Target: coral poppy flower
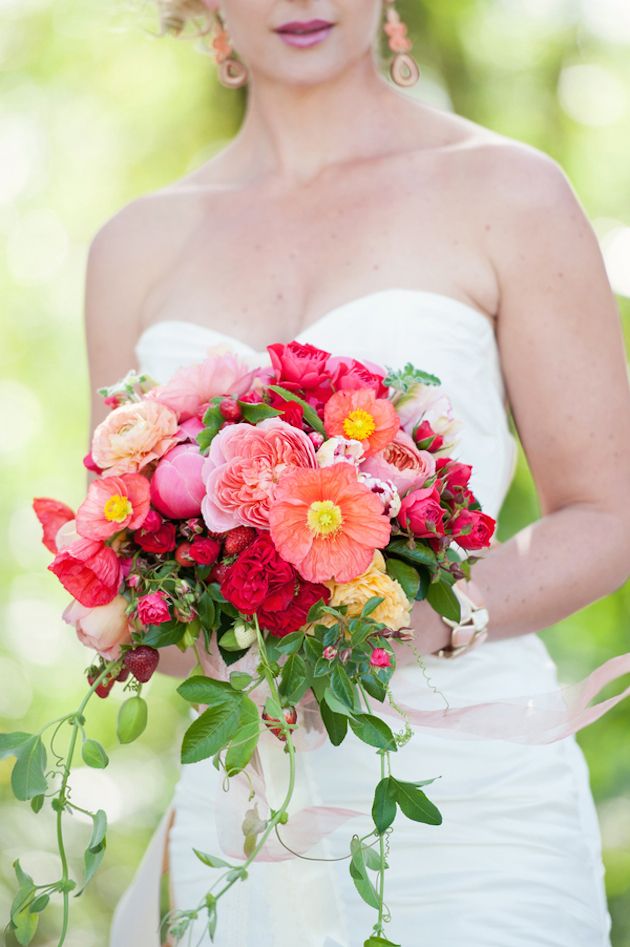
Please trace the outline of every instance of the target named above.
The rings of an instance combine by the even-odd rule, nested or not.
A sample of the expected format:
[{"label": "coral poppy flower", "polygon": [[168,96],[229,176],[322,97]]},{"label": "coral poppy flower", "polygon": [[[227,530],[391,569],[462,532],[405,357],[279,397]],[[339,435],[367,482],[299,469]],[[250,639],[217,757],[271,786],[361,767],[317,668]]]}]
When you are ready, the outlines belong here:
[{"label": "coral poppy flower", "polygon": [[105,540],[110,538],[116,533],[125,528],[136,529],[144,522],[150,507],[150,488],[148,480],[140,474],[124,474],[119,477],[114,476],[95,480],[90,484],[86,498],[76,512],[76,528],[78,533],[85,538],[96,540]]},{"label": "coral poppy flower", "polygon": [[122,576],[120,561],[113,549],[98,541],[80,538],[59,552],[48,568],[56,576],[67,591],[82,605],[89,608],[105,605],[112,601],[117,594]]},{"label": "coral poppy flower", "polygon": [[33,503],[33,509],[43,529],[43,543],[47,549],[53,553],[57,553],[58,549],[56,537],[60,529],[64,524],[73,520],[75,515],[72,509],[65,504],[50,498],[34,498]]},{"label": "coral poppy flower", "polygon": [[361,442],[367,456],[373,455],[391,443],[400,427],[400,420],[394,407],[389,400],[376,397],[376,393],[371,389],[338,390],[326,403],[324,414],[324,424],[328,436],[340,436]]},{"label": "coral poppy flower", "polygon": [[391,524],[378,497],[358,480],[356,470],[345,462],[324,468],[316,469],[296,468],[286,472],[279,481],[269,515],[271,537],[280,555],[297,568],[303,578],[311,582],[322,582],[332,579],[346,583],[366,571],[372,561],[375,549],[385,546],[390,538]]}]

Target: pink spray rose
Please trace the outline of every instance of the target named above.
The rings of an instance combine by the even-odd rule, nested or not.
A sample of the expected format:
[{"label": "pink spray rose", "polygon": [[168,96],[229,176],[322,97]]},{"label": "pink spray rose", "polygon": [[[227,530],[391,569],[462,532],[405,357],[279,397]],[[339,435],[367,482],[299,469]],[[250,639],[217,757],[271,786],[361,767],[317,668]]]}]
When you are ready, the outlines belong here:
[{"label": "pink spray rose", "polygon": [[247,424],[230,425],[219,432],[213,440],[203,468],[206,490],[202,505],[202,514],[208,529],[214,532],[221,532],[243,525],[268,529],[269,507],[275,495],[276,486],[282,474],[289,468],[302,467],[315,468],[317,465],[314,446],[306,433],[277,418],[268,418],[255,426]]},{"label": "pink spray rose", "polygon": [[171,617],[165,593],[161,591],[157,591],[148,594],[140,598],[137,604],[137,613],[140,620],[144,625],[160,624],[169,621]]},{"label": "pink spray rose", "polygon": [[249,390],[255,373],[250,370],[247,365],[233,354],[212,354],[202,362],[183,368],[176,372],[168,383],[151,390],[147,397],[166,406],[175,412],[180,421],[184,421],[199,414],[213,397],[224,395],[232,395],[239,398]]},{"label": "pink spray rose", "polygon": [[145,400],[140,402],[124,404],[112,411],[109,415],[95,430],[92,443],[92,455],[95,463],[109,475],[115,475],[138,472],[153,460],[160,458],[177,442],[178,418],[171,409],[155,401]]},{"label": "pink spray rose", "polygon": [[403,498],[398,516],[398,521],[403,528],[409,528],[415,536],[420,538],[440,536],[444,535],[444,527],[443,523],[444,511],[440,503],[440,495],[435,486],[425,488],[412,491]]},{"label": "pink spray rose", "polygon": [[370,664],[374,667],[391,667],[391,655],[384,649],[380,648],[374,648],[371,653],[370,658]]},{"label": "pink spray rose", "polygon": [[108,660],[118,659],[120,652],[120,645],[131,641],[129,621],[126,613],[127,601],[122,595],[117,595],[108,604],[92,608],[85,607],[75,600],[63,611],[63,619],[69,624],[74,625],[77,635],[81,643],[96,650]]},{"label": "pink spray rose", "polygon": [[202,470],[205,459],[196,444],[186,443],[174,447],[162,458],[154,472],[151,482],[151,500],[154,507],[167,517],[175,519],[183,519],[196,516],[200,513],[202,500],[205,494],[205,486],[202,477]]},{"label": "pink spray rose", "polygon": [[435,457],[427,451],[419,450],[410,435],[400,429],[392,442],[376,454],[366,459],[361,466],[361,471],[368,473],[379,479],[392,481],[401,496],[413,489],[422,487],[426,480],[434,474],[436,469]]}]

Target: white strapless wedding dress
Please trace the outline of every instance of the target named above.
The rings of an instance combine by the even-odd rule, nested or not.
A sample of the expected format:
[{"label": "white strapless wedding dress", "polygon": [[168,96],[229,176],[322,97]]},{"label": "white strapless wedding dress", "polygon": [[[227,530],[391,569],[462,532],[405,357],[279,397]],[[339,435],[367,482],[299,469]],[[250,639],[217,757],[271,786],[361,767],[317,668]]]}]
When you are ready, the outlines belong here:
[{"label": "white strapless wedding dress", "polygon": [[[386,935],[401,947],[609,947],[610,920],[605,899],[599,830],[584,759],[573,735],[545,745],[447,737],[420,729],[393,760],[394,775],[411,780],[440,777],[427,791],[443,813],[443,826],[433,827],[396,819],[386,880],[386,900],[393,916]],[[455,456],[473,465],[471,486],[486,513],[497,516],[514,473],[516,446],[507,424],[504,383],[492,323],[473,307],[441,294],[396,288],[372,293],[335,308],[297,338],[329,350],[399,368],[408,361],[439,376],[463,425]],[[361,947],[375,921],[375,913],[358,898],[345,861],[318,862],[293,859],[255,864],[246,882],[235,885],[220,903],[215,947]],[[192,847],[220,855],[215,816],[222,780],[209,761],[182,767],[171,807],[162,819],[132,883],[116,908],[110,947],[158,947],[158,884],[169,817],[176,814],[168,840],[172,891],[176,908],[194,907],[217,875],[194,858]],[[486,644],[455,661],[425,660],[429,679],[455,706],[554,690],[558,685],[555,666],[537,634]],[[328,744],[299,755],[300,805],[337,806],[369,813],[379,768],[375,752],[350,734],[339,749]],[[150,326],[136,345],[140,367],[159,380],[166,380],[178,367],[202,359],[209,347],[221,344],[251,359],[256,354],[247,344],[190,322],[168,321]],[[330,858],[345,855],[351,834],[369,831],[370,819],[353,818],[308,853]],[[429,687],[417,666],[397,670],[395,694],[406,705]],[[287,763],[276,740],[262,747],[272,786]],[[211,944],[200,917],[187,944]]]}]

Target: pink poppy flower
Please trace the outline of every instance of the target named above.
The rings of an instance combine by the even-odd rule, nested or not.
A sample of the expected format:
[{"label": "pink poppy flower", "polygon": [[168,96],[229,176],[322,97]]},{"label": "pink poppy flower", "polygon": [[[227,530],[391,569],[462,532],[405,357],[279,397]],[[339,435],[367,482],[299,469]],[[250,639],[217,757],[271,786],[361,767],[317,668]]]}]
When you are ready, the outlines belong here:
[{"label": "pink poppy flower", "polygon": [[148,480],[140,474],[124,474],[119,477],[110,477],[94,480],[89,487],[87,497],[77,510],[76,519],[76,529],[81,536],[95,540],[107,540],[122,529],[136,529],[143,523],[149,510],[150,502],[150,488]]},{"label": "pink poppy flower", "polygon": [[274,501],[269,512],[269,525],[273,541],[280,555],[295,566],[306,581],[321,582],[333,579],[338,582],[348,582],[365,572],[374,558],[374,550],[385,546],[390,538],[391,525],[381,502],[357,477],[356,470],[345,462],[316,470],[299,468],[286,472],[278,484]]},{"label": "pink poppy flower", "polygon": [[373,455],[387,446],[394,438],[400,426],[399,418],[392,403],[388,399],[377,398],[373,389],[364,388],[338,391],[327,401],[324,412],[324,426],[329,437],[338,436],[361,442],[367,457]]},{"label": "pink poppy flower", "polygon": [[210,532],[223,532],[240,525],[268,529],[269,510],[280,477],[290,468],[314,468],[316,464],[315,449],[307,434],[277,418],[268,418],[257,425],[237,424],[224,427],[213,440],[202,471],[207,491],[202,503],[202,515]]},{"label": "pink poppy flower", "polygon": [[49,551],[55,554],[58,550],[56,535],[65,523],[73,520],[75,515],[72,509],[64,503],[48,498],[34,498],[33,503],[33,509],[43,529],[43,535],[42,542]]}]

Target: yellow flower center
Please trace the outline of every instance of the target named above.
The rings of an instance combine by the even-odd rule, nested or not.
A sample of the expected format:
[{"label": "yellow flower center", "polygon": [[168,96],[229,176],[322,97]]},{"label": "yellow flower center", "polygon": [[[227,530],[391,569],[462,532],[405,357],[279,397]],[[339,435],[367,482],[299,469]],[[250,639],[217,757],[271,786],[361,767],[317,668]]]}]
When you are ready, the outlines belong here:
[{"label": "yellow flower center", "polygon": [[340,507],[330,500],[314,501],[308,509],[307,520],[310,530],[318,536],[322,536],[326,537],[337,531],[340,527],[343,521],[343,517]]},{"label": "yellow flower center", "polygon": [[343,422],[343,429],[347,438],[362,441],[368,439],[374,432],[376,428],[374,417],[368,412],[362,409],[357,409],[350,412]]},{"label": "yellow flower center", "polygon": [[106,520],[119,523],[123,522],[126,518],[132,514],[133,510],[132,504],[127,496],[123,496],[118,494],[114,494],[108,498],[104,506],[104,515]]}]

